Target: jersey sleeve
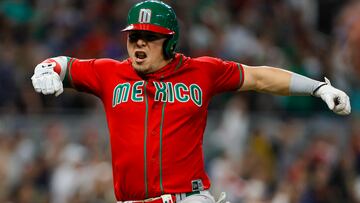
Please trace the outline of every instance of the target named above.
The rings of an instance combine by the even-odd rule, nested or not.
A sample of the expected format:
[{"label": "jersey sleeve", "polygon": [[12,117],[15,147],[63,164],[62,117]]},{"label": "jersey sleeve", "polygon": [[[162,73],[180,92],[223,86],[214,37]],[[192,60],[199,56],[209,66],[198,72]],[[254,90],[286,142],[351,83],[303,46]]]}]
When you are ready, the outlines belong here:
[{"label": "jersey sleeve", "polygon": [[104,62],[100,59],[94,59],[84,60],[73,58],[69,58],[68,65],[67,74],[67,81],[69,82],[70,86],[77,90],[93,94],[101,98],[102,91],[101,84],[102,78],[100,70],[104,66]]},{"label": "jersey sleeve", "polygon": [[211,79],[213,94],[218,94],[224,92],[231,91],[235,91],[239,89],[242,85],[244,81],[244,70],[241,64],[236,62],[230,61],[225,61],[218,58],[207,57],[203,57],[203,60],[207,61],[208,65],[207,72],[209,70]]}]

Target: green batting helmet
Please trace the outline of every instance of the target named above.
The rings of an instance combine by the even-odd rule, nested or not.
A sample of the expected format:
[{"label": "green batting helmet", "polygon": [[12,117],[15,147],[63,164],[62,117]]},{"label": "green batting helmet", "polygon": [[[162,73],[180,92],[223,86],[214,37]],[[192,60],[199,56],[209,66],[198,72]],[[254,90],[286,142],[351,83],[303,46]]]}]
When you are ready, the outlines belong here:
[{"label": "green batting helmet", "polygon": [[129,10],[127,23],[128,23],[127,27],[121,31],[140,30],[150,31],[171,36],[165,41],[164,46],[164,52],[165,58],[171,58],[174,56],[176,47],[179,37],[179,29],[176,15],[173,9],[168,5],[160,1],[152,0],[148,0],[136,4]]}]

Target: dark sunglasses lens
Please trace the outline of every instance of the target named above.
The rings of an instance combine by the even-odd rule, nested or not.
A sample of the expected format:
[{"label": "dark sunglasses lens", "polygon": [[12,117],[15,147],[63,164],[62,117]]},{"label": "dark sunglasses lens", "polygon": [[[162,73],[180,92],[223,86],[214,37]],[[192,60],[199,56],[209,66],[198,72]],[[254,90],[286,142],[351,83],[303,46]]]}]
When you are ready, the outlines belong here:
[{"label": "dark sunglasses lens", "polygon": [[149,41],[153,41],[163,38],[162,36],[153,34],[148,34],[144,36],[145,40]]},{"label": "dark sunglasses lens", "polygon": [[164,38],[164,36],[150,33],[132,33],[130,34],[129,35],[129,41],[132,42],[136,42],[140,39],[150,42],[153,41]]},{"label": "dark sunglasses lens", "polygon": [[129,41],[133,43],[138,41],[141,37],[140,33],[132,33],[130,34],[129,35]]}]

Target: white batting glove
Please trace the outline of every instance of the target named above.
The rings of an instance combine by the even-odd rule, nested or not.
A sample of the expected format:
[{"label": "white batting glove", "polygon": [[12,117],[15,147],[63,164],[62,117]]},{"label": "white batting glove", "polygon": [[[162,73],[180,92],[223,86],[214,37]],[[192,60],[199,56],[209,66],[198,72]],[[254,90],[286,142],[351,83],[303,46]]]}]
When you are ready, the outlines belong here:
[{"label": "white batting glove", "polygon": [[327,105],[329,109],[336,113],[340,115],[347,115],[351,113],[351,109],[350,100],[347,94],[342,91],[338,89],[333,87],[328,79],[325,76],[325,82],[319,89],[314,92],[314,96],[320,97]]},{"label": "white batting glove", "polygon": [[55,72],[54,69],[61,69],[60,64],[58,64],[55,60],[51,59],[47,59],[35,67],[34,74],[31,78],[33,86],[36,92],[41,93],[45,94],[43,95],[54,94],[55,92],[55,96],[56,96],[60,95],[63,91],[63,84],[61,79],[58,73]]},{"label": "white batting glove", "polygon": [[225,192],[221,192],[221,194],[219,196],[218,201],[217,199],[216,203],[228,203],[230,202],[226,200],[226,193]]}]

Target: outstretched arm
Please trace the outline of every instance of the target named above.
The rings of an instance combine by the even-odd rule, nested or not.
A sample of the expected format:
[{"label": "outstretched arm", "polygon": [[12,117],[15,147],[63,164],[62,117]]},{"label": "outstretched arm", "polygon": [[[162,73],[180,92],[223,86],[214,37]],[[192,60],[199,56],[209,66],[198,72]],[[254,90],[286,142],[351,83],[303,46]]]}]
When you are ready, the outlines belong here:
[{"label": "outstretched arm", "polygon": [[239,91],[252,90],[280,95],[310,95],[322,98],[326,103],[330,109],[336,113],[341,115],[345,115],[350,114],[351,108],[349,98],[344,92],[331,86],[330,81],[326,79],[326,81],[324,82],[317,81],[312,79],[289,71],[277,68],[266,66],[251,66],[243,65],[245,78],[244,77],[244,82]]}]

